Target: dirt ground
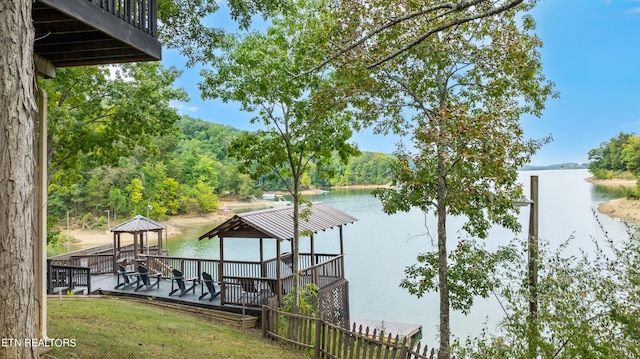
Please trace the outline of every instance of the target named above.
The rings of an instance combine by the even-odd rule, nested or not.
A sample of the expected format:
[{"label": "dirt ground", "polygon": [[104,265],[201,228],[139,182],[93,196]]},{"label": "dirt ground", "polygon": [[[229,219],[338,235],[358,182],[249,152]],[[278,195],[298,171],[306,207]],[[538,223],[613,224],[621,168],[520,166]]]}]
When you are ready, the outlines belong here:
[{"label": "dirt ground", "polygon": [[[192,226],[203,225],[223,221],[230,218],[235,214],[234,210],[246,208],[261,208],[259,207],[269,208],[269,201],[263,201],[251,202],[229,201],[220,200],[218,211],[202,215],[181,215],[173,216],[165,221],[159,221],[167,226],[167,235],[170,237],[178,235],[182,233],[184,229]],[[63,228],[61,230],[63,234],[67,234],[71,239],[71,244],[76,247],[83,248],[87,248],[112,243],[113,239],[112,233],[107,230],[96,231],[76,228],[69,231]]]},{"label": "dirt ground", "polygon": [[[599,205],[598,210],[601,213],[614,218],[619,218],[636,222],[640,222],[640,201],[623,198],[616,199],[604,202]],[[636,180],[630,179],[612,179],[608,180],[596,179],[591,177],[586,179],[587,181],[597,185],[610,186],[617,187],[622,186],[628,188],[636,188]]]}]

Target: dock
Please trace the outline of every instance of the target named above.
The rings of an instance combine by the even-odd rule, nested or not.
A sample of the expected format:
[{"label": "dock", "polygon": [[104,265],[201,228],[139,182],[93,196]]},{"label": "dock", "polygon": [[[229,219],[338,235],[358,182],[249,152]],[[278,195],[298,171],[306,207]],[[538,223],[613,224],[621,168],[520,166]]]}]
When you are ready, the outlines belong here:
[{"label": "dock", "polygon": [[355,325],[356,331],[360,326],[364,329],[369,328],[369,332],[372,333],[374,329],[379,333],[382,331],[385,337],[389,335],[392,337],[400,336],[398,337],[402,338],[406,337],[412,340],[420,340],[422,336],[422,326],[417,324],[411,324],[387,321],[385,320],[380,321],[367,319],[354,319],[352,321],[352,329]]}]

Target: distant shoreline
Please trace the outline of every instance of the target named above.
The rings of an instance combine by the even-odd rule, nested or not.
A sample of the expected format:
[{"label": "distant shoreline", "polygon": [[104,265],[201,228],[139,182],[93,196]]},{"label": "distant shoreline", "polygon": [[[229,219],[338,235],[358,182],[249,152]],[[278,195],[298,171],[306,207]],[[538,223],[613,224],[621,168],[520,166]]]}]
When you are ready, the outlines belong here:
[{"label": "distant shoreline", "polygon": [[[621,218],[619,219],[640,223],[640,201],[626,198],[617,198],[599,204],[598,209],[599,212],[613,218]],[[586,181],[596,185],[612,187],[622,187],[631,189],[636,187],[636,180],[630,179],[597,179],[593,177],[585,178]]]}]

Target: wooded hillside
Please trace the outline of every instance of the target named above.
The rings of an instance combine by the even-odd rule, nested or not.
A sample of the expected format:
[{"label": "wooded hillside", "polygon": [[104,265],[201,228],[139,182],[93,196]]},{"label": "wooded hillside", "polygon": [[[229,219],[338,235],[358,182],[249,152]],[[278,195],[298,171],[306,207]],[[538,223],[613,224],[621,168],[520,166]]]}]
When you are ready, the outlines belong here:
[{"label": "wooded hillside", "polygon": [[[49,216],[51,225],[66,222],[67,211],[75,223],[84,223],[92,227],[105,227],[108,210],[112,218],[148,213],[151,218],[160,218],[176,214],[209,212],[217,209],[219,196],[230,195],[242,200],[261,196],[263,191],[273,191],[283,189],[282,184],[262,178],[254,180],[238,171],[237,162],[228,156],[228,145],[241,131],[233,127],[204,121],[187,116],[181,116],[170,129],[166,129],[160,134],[151,137],[149,143],[135,148],[131,156],[122,156],[107,164],[96,165],[97,161],[76,161],[75,173],[79,174],[73,182],[62,176],[52,176],[49,197]],[[328,187],[335,185],[356,185],[385,184],[391,181],[391,163],[394,157],[381,153],[365,152],[351,160],[347,166],[341,164],[336,157],[334,162],[335,176],[330,179],[324,178],[313,169],[304,176],[303,187],[308,188]],[[61,147],[74,145],[61,143]]]}]

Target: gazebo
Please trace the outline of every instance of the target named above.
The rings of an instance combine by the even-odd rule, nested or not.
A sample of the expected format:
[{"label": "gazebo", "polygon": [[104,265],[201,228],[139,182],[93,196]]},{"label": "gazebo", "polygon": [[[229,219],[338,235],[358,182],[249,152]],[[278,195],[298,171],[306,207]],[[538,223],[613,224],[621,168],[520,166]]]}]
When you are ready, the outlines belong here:
[{"label": "gazebo", "polygon": [[[282,303],[282,296],[292,291],[294,275],[291,265],[292,253],[282,253],[281,241],[290,241],[293,246],[293,208],[289,206],[238,214],[199,237],[199,239],[218,237],[220,242],[219,267],[217,271],[221,294],[221,304],[243,304],[240,293],[261,292],[265,291]],[[314,282],[320,289],[319,295],[324,289],[336,292],[342,300],[332,300],[339,303],[341,308],[348,310],[348,289],[344,273],[344,265],[343,226],[358,221],[354,217],[323,203],[314,203],[300,207],[300,213],[310,210],[309,215],[301,216],[299,222],[300,233],[310,234],[310,253],[299,253],[299,268],[302,286]],[[260,242],[260,262],[249,262],[224,261],[224,241],[228,238],[257,238]],[[316,253],[314,234],[337,227],[339,230],[340,254]],[[263,241],[270,238],[277,240],[275,258],[265,259]],[[251,300],[257,305],[262,305],[261,301]],[[227,290],[232,285],[235,289]],[[248,281],[251,285],[247,286]]]},{"label": "gazebo", "polygon": [[[117,271],[117,261],[123,259],[133,259],[141,255],[155,254],[162,255],[163,251],[162,247],[163,231],[165,234],[165,243],[168,243],[168,240],[165,225],[145,217],[141,215],[137,215],[131,219],[111,229],[113,233],[114,262],[113,264],[114,272]],[[121,234],[128,233],[132,234],[134,238],[132,251],[129,246],[122,247],[121,242]],[[151,232],[157,235],[157,245],[153,246],[149,246],[149,236]],[[147,244],[145,247],[145,236],[147,240]]]}]

